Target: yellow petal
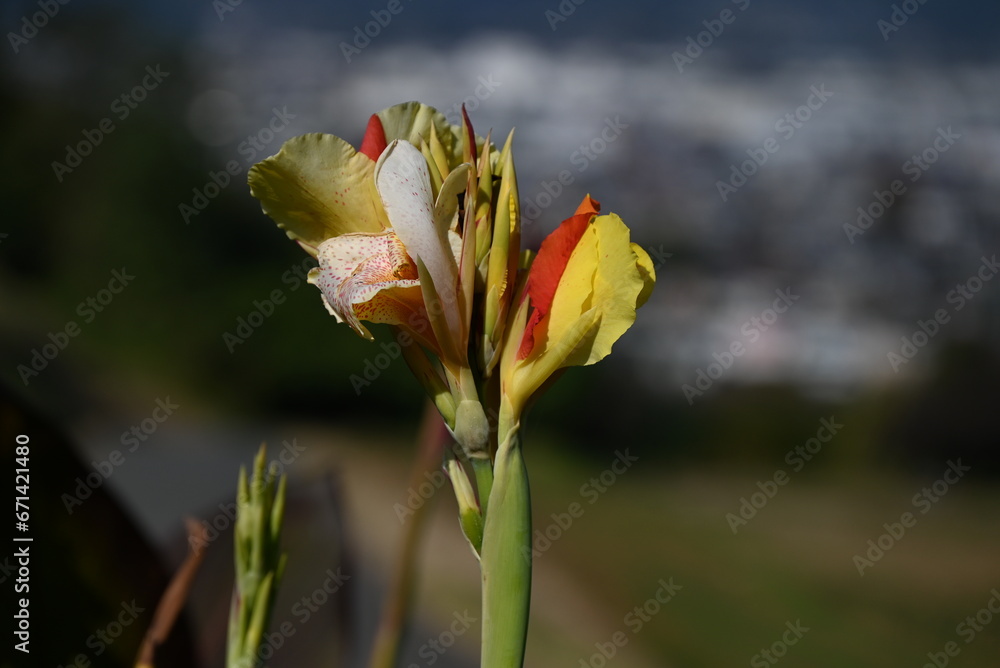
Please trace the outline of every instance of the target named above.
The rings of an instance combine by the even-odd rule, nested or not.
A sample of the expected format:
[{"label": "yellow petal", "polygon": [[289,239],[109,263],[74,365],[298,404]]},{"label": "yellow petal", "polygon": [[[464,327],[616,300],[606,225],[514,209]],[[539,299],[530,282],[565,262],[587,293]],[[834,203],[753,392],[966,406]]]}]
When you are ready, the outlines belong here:
[{"label": "yellow petal", "polygon": [[539,352],[538,344],[530,357],[520,362],[514,364],[511,376],[505,379],[503,390],[517,413],[521,411],[527,401],[545,382],[553,374],[561,368],[571,365],[567,360],[581,347],[588,348],[600,328],[601,314],[598,308],[592,308],[576,316],[563,331],[560,338],[545,342],[543,350]]},{"label": "yellow petal", "polygon": [[597,231],[594,220],[591,220],[572,252],[554,293],[549,314],[540,324],[542,332],[539,338],[539,326],[535,330],[535,338],[540,340],[543,349],[559,343],[574,326],[580,315],[592,308],[595,285],[595,278],[600,260]]},{"label": "yellow petal", "polygon": [[637,299],[636,309],[645,304],[649,297],[655,284],[656,278],[655,269],[650,257],[642,247],[632,242],[631,247],[637,258],[637,267],[644,283],[643,288]]},{"label": "yellow petal", "polygon": [[286,142],[277,154],[253,166],[248,178],[252,194],[260,200],[263,209],[290,237],[303,243],[313,255],[324,240],[346,233],[365,232],[380,232],[386,225],[384,212],[374,187],[373,175],[375,163],[365,155],[357,153],[351,145],[336,136],[316,133],[296,137]]},{"label": "yellow petal", "polygon": [[646,289],[647,284],[639,268],[640,259],[629,241],[629,230],[616,214],[595,217],[576,250],[593,237],[596,241],[596,263],[591,253],[573,252],[553,299],[551,315],[550,335],[554,338],[562,325],[556,321],[557,317],[571,316],[585,290],[579,286],[589,278],[593,287],[589,301],[583,301],[583,309],[596,308],[601,313],[596,332],[582,341],[564,361],[563,366],[589,365],[601,360],[611,352],[611,347],[634,322],[640,297]]},{"label": "yellow petal", "polygon": [[[423,142],[431,143],[431,125],[433,125],[437,139],[435,143],[445,152],[450,168],[462,162],[461,142],[458,128],[449,124],[445,116],[432,107],[413,101],[393,106],[377,113],[382,123],[387,142],[391,143],[393,139],[403,139],[418,147]],[[448,174],[443,172],[442,178]]]},{"label": "yellow petal", "polygon": [[[629,241],[629,230],[616,214],[593,217],[570,255],[553,295],[549,311],[533,329],[534,344],[526,357],[513,363],[506,362],[501,371],[503,391],[517,412],[559,368],[593,364],[609,354],[613,345],[635,320],[636,310],[647,297],[655,280],[652,264],[647,254]],[[518,313],[519,319],[510,324],[511,334],[517,342],[524,327],[525,315],[523,306]],[[512,354],[509,339],[504,355]]]}]

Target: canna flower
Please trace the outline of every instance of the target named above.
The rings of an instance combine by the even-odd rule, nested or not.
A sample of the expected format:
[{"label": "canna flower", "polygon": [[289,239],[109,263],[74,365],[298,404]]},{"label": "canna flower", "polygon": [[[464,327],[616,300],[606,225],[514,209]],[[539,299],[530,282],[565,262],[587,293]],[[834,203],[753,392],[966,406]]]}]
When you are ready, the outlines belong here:
[{"label": "canna flower", "polygon": [[270,217],[320,263],[309,275],[330,313],[368,340],[372,335],[363,323],[385,323],[409,333],[417,346],[403,346],[403,355],[433,399],[461,450],[446,456],[446,467],[456,492],[461,526],[481,565],[483,596],[483,668],[517,667],[523,664],[531,586],[531,513],[527,474],[521,450],[520,419],[529,401],[565,367],[593,364],[608,355],[649,295],[656,278],[649,255],[630,240],[629,230],[616,214],[599,215],[599,204],[589,197],[543,243],[532,261],[520,251],[520,212],[511,133],[501,150],[475,135],[463,110],[462,126],[452,126],[434,109],[412,101],[372,115],[359,150],[333,135],[309,134],[287,141],[278,153],[251,168],[250,189]]},{"label": "canna flower", "polygon": [[543,241],[524,278],[517,309],[510,312],[499,366],[500,400],[492,492],[483,525],[481,558],[484,630],[482,667],[522,666],[529,610],[532,543],[530,497],[520,435],[520,419],[527,403],[562,368],[596,363],[609,354],[614,343],[634,322],[637,309],[647,300],[656,278],[648,253],[630,241],[629,230],[617,215],[598,215],[599,203],[586,196],[575,213]]},{"label": "canna flower", "polygon": [[616,214],[599,215],[599,203],[586,195],[573,216],[567,219],[544,240],[529,269],[519,307],[514,314],[502,359],[501,390],[509,418],[516,422],[529,399],[560,369],[571,366],[591,365],[607,356],[618,339],[634,322],[637,310],[647,299],[655,282],[655,272],[648,254],[638,245],[630,242],[630,231]]},{"label": "canna flower", "polygon": [[[463,163],[459,129],[447,124],[443,115],[420,103],[406,103],[372,115],[359,151],[337,136],[311,133],[285,142],[278,154],[255,165],[248,174],[251,190],[269,216],[320,263],[309,275],[309,281],[319,287],[328,311],[367,340],[373,336],[361,322],[386,323],[404,328],[424,347],[452,365],[461,364],[460,344],[465,333],[457,306],[458,267],[462,243],[457,231],[457,195],[466,189],[468,165]],[[445,305],[437,318],[428,314],[423,295],[429,290]]]},{"label": "canna flower", "polygon": [[[517,271],[512,262],[501,267],[490,266],[491,247],[506,259],[506,247],[492,243],[493,219],[490,210],[493,180],[514,175],[509,150],[501,156],[487,141],[475,136],[466,116],[461,127],[449,125],[439,111],[412,101],[372,115],[359,151],[337,136],[318,134],[302,135],[286,142],[277,154],[255,165],[248,174],[251,190],[269,216],[320,263],[309,275],[309,282],[316,285],[329,312],[365,339],[374,338],[363,322],[388,324],[406,331],[419,346],[404,346],[404,356],[438,406],[449,427],[470,456],[489,459],[489,424],[478,393],[480,384],[470,360],[470,338],[480,339],[484,330],[494,352],[503,330],[503,319],[514,288],[506,273]],[[475,285],[490,284],[489,328],[473,320]],[[509,198],[512,190],[506,182],[498,193]],[[509,240],[509,220],[502,219]]]}]

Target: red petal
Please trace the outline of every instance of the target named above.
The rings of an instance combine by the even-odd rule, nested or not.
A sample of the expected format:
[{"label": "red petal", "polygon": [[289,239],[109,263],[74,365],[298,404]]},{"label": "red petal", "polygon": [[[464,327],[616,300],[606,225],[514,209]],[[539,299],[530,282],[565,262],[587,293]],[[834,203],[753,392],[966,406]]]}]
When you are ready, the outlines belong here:
[{"label": "red petal", "polygon": [[387,142],[381,121],[377,114],[372,114],[369,120],[363,140],[359,152],[364,154],[371,158],[373,161],[377,161],[383,151],[387,146]]},{"label": "red petal", "polygon": [[600,203],[597,201],[592,199],[589,194],[584,197],[574,214],[575,215],[588,214],[595,215],[599,213],[600,207]]},{"label": "red petal", "polygon": [[477,162],[476,147],[476,139],[471,121],[468,116],[464,102],[462,108],[462,114],[468,134],[468,143],[471,148],[471,153],[470,160],[473,165]]},{"label": "red petal", "polygon": [[599,212],[599,203],[592,199],[587,195],[581,203],[575,215],[563,221],[542,243],[538,253],[531,266],[524,294],[531,299],[532,312],[527,322],[516,359],[523,359],[529,355],[534,346],[533,330],[540,320],[549,312],[555,292],[572,252],[582,236],[593,216]]}]

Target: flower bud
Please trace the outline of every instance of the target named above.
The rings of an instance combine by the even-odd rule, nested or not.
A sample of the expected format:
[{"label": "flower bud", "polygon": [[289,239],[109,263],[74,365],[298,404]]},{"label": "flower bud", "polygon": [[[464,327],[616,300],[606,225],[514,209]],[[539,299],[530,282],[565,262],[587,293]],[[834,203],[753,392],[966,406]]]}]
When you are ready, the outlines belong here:
[{"label": "flower bud", "polygon": [[471,458],[489,458],[489,425],[487,417],[480,402],[475,400],[462,400],[457,407],[453,434],[456,440],[463,448],[467,456]]}]

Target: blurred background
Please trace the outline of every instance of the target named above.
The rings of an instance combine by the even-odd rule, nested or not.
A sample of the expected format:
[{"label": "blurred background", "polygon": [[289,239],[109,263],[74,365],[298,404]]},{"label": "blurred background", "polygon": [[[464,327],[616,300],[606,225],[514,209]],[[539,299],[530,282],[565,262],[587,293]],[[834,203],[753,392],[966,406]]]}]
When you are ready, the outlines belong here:
[{"label": "blurred background", "polygon": [[[290,477],[289,578],[273,619],[296,633],[277,637],[269,665],[364,665],[392,558],[413,507],[432,505],[403,666],[476,664],[479,607],[477,567],[459,533],[449,486],[408,483],[423,397],[405,364],[336,324],[303,278],[311,263],[262,213],[245,184],[247,169],[297,134],[324,130],[358,144],[370,113],[415,98],[456,120],[463,102],[478,133],[502,138],[513,127],[526,243],[533,248],[589,193],[623,218],[658,267],[657,289],[611,357],[593,368],[570,370],[534,409],[527,443],[538,551],[527,666],[995,666],[1000,650],[1000,417],[1000,283],[996,256],[1000,240],[1000,10],[986,2],[837,3],[743,0],[662,4],[571,0],[499,5],[228,0],[172,2],[7,2],[0,11],[7,42],[0,67],[6,211],[0,224],[0,347],[5,447],[21,432],[31,436],[37,601],[49,601],[36,631],[38,665],[129,665],[162,586],[184,556],[183,517],[206,519],[224,536],[237,473],[264,440]],[[210,550],[177,642],[177,665],[220,665],[230,587],[230,544],[223,539]],[[314,596],[340,567],[347,579],[319,605]]]}]

